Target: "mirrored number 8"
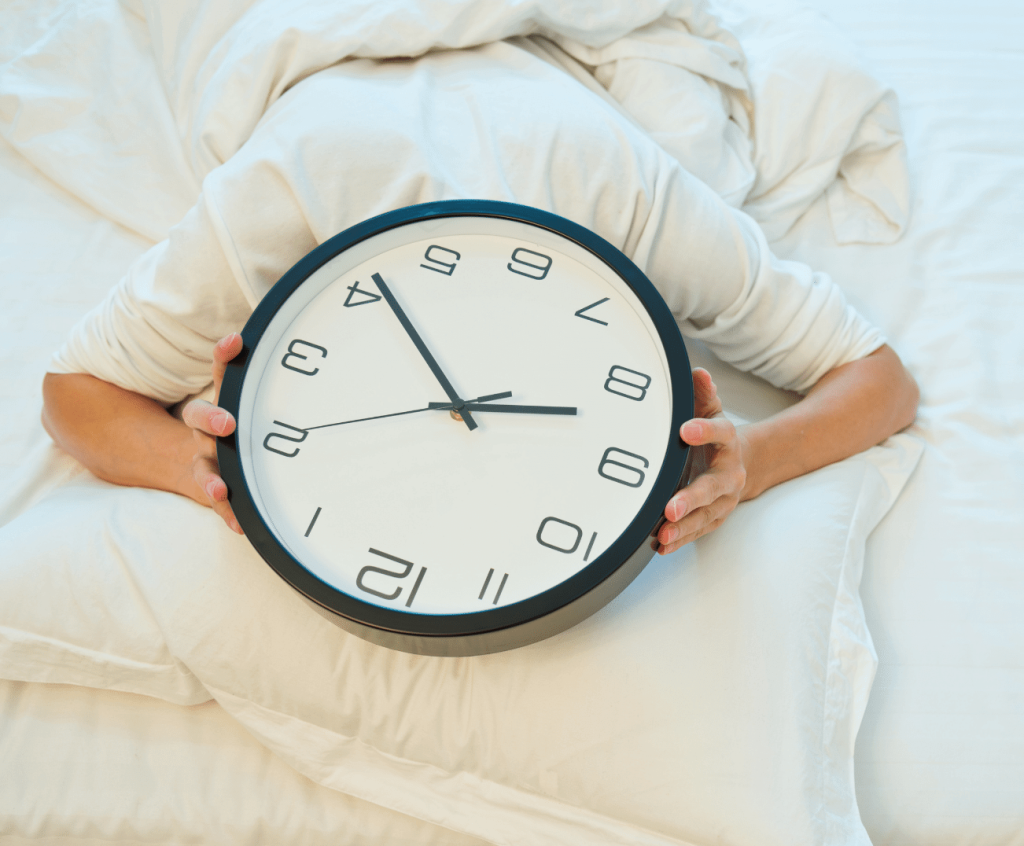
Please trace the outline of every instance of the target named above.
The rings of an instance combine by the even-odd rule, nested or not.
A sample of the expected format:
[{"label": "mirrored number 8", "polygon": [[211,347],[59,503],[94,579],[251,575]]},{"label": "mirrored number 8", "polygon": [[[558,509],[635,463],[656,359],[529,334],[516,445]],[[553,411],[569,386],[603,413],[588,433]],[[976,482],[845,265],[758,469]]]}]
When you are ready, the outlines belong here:
[{"label": "mirrored number 8", "polygon": [[[604,387],[607,391],[635,401],[642,401],[645,397],[648,389],[652,381],[651,377],[638,371],[633,370],[615,364],[609,371]],[[642,384],[627,378],[616,377],[616,370],[643,380]],[[625,386],[619,388],[613,385]]]}]

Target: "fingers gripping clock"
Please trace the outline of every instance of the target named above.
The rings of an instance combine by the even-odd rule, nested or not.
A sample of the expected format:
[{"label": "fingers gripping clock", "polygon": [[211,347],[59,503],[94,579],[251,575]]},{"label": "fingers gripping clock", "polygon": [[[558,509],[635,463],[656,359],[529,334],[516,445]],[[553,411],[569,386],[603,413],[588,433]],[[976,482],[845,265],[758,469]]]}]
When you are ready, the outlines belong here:
[{"label": "fingers gripping clock", "polygon": [[630,582],[652,555],[648,537],[683,476],[688,450],[675,433],[694,411],[689,362],[673,318],[648,279],[619,252],[586,229],[536,209],[483,201],[452,201],[402,209],[366,222],[330,240],[299,262],[268,294],[243,330],[244,350],[228,367],[220,402],[239,421],[235,433],[219,441],[218,456],[236,517],[263,558],[326,617],[361,636],[388,646],[429,654],[470,654],[518,646],[563,630],[602,606]]}]

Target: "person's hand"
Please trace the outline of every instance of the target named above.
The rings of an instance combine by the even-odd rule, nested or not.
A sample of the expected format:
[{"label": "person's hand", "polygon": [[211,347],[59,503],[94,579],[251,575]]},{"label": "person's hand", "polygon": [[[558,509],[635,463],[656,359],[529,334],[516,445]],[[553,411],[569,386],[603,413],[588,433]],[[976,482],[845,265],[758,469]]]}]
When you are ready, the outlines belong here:
[{"label": "person's hand", "polygon": [[[192,478],[199,491],[192,498],[213,509],[233,531],[242,534],[242,530],[229,505],[227,485],[220,476],[216,448],[216,437],[229,435],[234,431],[236,423],[232,415],[218,406],[200,399],[194,399],[185,405],[182,411],[182,419],[193,431],[196,449],[191,468]],[[227,363],[240,353],[242,346],[242,337],[235,333],[221,339],[214,347],[212,371],[214,388],[214,402],[217,402]]]},{"label": "person's hand", "polygon": [[681,426],[680,437],[698,452],[694,457],[693,481],[674,495],[665,508],[666,521],[659,530],[656,541],[658,554],[668,554],[719,527],[740,501],[746,481],[746,457],[749,450],[742,435],[724,415],[717,391],[709,373],[700,367],[693,370],[695,417]]}]

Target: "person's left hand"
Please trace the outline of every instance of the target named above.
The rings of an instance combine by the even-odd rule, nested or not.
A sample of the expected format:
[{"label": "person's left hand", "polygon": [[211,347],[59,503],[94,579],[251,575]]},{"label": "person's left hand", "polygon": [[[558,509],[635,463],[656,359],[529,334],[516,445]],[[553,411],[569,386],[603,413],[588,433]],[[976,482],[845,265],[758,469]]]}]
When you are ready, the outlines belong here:
[{"label": "person's left hand", "polygon": [[709,373],[700,367],[693,370],[695,417],[681,426],[680,437],[699,452],[693,481],[676,493],[666,506],[664,513],[667,522],[662,525],[656,539],[658,554],[666,555],[719,527],[740,501],[747,479],[747,460],[749,449],[745,438],[724,415],[717,391]]}]

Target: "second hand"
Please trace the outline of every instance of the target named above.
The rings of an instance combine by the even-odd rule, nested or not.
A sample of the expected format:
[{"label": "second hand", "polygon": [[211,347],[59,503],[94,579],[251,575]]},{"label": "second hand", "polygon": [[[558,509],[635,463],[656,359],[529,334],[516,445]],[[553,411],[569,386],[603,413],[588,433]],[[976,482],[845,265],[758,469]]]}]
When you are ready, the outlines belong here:
[{"label": "second hand", "polygon": [[[427,407],[349,420],[309,427],[302,431],[307,431],[373,420],[406,415],[428,411],[438,410],[437,404],[427,405]],[[501,393],[483,396],[465,402],[472,403],[484,403],[500,399],[510,398],[512,394],[511,390]],[[451,404],[440,404],[446,409],[454,408]]]}]

